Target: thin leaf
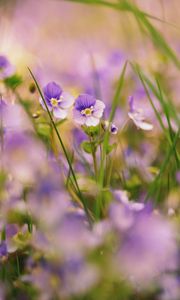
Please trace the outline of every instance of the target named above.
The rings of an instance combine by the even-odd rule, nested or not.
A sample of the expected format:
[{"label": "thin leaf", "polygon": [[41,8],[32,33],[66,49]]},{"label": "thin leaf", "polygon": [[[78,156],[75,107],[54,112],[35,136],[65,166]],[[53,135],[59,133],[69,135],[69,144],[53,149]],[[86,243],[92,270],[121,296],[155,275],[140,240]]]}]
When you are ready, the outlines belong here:
[{"label": "thin leaf", "polygon": [[61,146],[64,154],[69,166],[69,168],[71,172],[74,182],[75,185],[80,199],[81,199],[83,205],[89,221],[90,221],[90,218],[87,206],[84,198],[81,192],[77,181],[76,176],[73,169],[71,164],[71,160],[70,160],[67,152],[61,137],[59,131],[58,131],[53,119],[47,105],[42,92],[37,81],[32,72],[29,67],[28,69],[35,83],[39,93],[43,101],[47,111],[53,127],[57,136]]}]

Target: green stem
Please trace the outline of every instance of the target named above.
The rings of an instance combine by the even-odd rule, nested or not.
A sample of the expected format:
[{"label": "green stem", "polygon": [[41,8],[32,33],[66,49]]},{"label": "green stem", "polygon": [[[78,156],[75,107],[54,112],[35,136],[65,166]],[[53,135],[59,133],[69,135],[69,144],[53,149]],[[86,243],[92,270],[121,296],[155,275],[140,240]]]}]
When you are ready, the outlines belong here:
[{"label": "green stem", "polygon": [[18,254],[16,252],[16,259],[17,271],[17,275],[19,278],[20,274],[20,267]]},{"label": "green stem", "polygon": [[48,113],[50,119],[54,128],[56,134],[60,143],[62,149],[68,163],[76,188],[79,196],[82,202],[86,213],[89,221],[91,224],[91,221],[87,206],[84,198],[80,190],[79,186],[77,182],[76,176],[72,167],[71,162],[68,156],[68,154],[62,140],[60,135],[53,120],[52,116],[49,110],[43,95],[41,90],[31,70],[28,68],[29,71],[35,83],[39,93],[42,99]]},{"label": "green stem", "polygon": [[97,166],[96,151],[95,147],[93,143],[94,142],[91,136],[89,138],[91,144],[92,154],[94,169],[95,178],[97,181],[97,174],[98,170]]}]

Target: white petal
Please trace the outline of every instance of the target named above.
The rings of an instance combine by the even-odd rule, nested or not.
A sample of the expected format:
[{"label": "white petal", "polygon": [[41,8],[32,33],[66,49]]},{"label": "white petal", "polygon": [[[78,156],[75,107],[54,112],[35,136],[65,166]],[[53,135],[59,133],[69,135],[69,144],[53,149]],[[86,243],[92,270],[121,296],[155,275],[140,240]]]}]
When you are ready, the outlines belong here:
[{"label": "white petal", "polygon": [[136,121],[134,120],[135,125],[139,128],[145,130],[149,131],[153,129],[153,125],[147,122],[143,121]]},{"label": "white petal", "polygon": [[145,205],[144,203],[134,202],[135,203],[131,202],[130,203],[130,209],[134,210],[135,211],[139,211],[143,209],[144,209]]},{"label": "white petal", "polygon": [[86,126],[95,126],[99,124],[99,119],[94,117],[95,116],[88,116],[90,117],[86,117],[86,123],[85,121]]},{"label": "white petal", "polygon": [[53,110],[53,113],[54,117],[55,117],[59,119],[65,119],[67,115],[68,111],[67,113],[67,110],[59,109],[61,108],[57,108]]},{"label": "white petal", "polygon": [[129,118],[133,120],[134,121],[144,121],[144,119],[145,119],[143,115],[136,111],[132,113],[130,111],[128,114]]},{"label": "white petal", "polygon": [[84,125],[86,121],[86,117],[82,116],[80,112],[78,110],[74,109],[73,112],[73,118],[75,122],[81,125]]},{"label": "white petal", "polygon": [[94,106],[93,115],[94,116],[97,118],[101,118],[103,114],[105,108],[105,104],[101,101],[100,100],[96,100],[96,102]]},{"label": "white petal", "polygon": [[[46,107],[42,98],[40,96],[39,101],[40,103],[43,108],[43,109],[47,111]],[[53,108],[46,103],[48,107],[49,111],[53,110],[51,109]]]},{"label": "white petal", "polygon": [[128,115],[130,119],[132,119],[135,124],[138,128],[140,128],[144,130],[151,130],[153,129],[153,125],[145,121],[144,122],[144,117],[141,113],[137,112],[130,113],[129,111]]},{"label": "white petal", "polygon": [[60,106],[64,109],[69,108],[73,105],[74,101],[74,97],[68,93],[64,92],[62,94],[62,101],[60,102]]}]

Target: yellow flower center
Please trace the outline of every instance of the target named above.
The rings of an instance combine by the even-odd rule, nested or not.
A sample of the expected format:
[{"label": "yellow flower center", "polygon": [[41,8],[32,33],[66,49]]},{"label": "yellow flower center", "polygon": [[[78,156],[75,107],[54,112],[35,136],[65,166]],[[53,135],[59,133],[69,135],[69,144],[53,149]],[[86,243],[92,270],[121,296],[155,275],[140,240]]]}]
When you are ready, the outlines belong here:
[{"label": "yellow flower center", "polygon": [[94,109],[92,105],[90,108],[87,108],[83,110],[81,110],[81,114],[85,116],[89,116],[92,115],[93,109]]},{"label": "yellow flower center", "polygon": [[54,107],[57,107],[58,105],[59,100],[55,99],[56,98],[51,98],[50,103],[51,101],[51,105]]}]

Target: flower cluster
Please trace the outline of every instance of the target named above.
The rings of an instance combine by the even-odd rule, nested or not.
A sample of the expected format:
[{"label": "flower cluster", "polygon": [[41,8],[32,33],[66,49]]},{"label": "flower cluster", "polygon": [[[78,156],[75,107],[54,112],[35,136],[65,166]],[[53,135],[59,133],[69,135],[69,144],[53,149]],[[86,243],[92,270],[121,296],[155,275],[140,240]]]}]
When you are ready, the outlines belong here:
[{"label": "flower cluster", "polygon": [[[73,116],[74,120],[77,124],[89,126],[94,126],[98,125],[100,120],[103,115],[105,105],[101,100],[96,100],[93,96],[86,94],[81,94],[75,101],[73,112]],[[69,93],[63,92],[60,86],[54,82],[50,82],[44,87],[43,92],[45,101],[40,97],[40,102],[44,109],[48,109],[53,112],[54,117],[58,119],[62,119],[66,118],[68,113],[68,109],[72,106],[74,102],[74,98]]]},{"label": "flower cluster", "polygon": [[[159,157],[162,146],[150,143],[145,133],[153,129],[153,125],[145,121],[145,112],[136,107],[133,96],[129,101],[129,113],[124,105],[119,112],[118,104],[109,111],[108,106],[91,93],[82,93],[75,97],[65,91],[55,82],[50,82],[42,89],[36,81],[34,90],[30,89],[32,100],[27,101],[19,95],[19,90],[11,86],[12,79],[8,60],[0,55],[0,72],[4,89],[0,101],[0,154],[1,158],[0,181],[0,299],[29,299],[35,300],[68,299],[107,299],[121,297],[132,300],[137,295],[138,299],[151,299],[152,292],[155,300],[179,300],[179,246],[177,242],[177,230],[179,206],[179,181],[178,147],[174,147],[176,132],[171,131],[166,142],[170,148],[162,168]],[[174,160],[166,175],[167,158],[174,152]],[[145,131],[144,134],[128,124],[127,114],[137,127]],[[169,175],[171,171],[174,178],[170,180]],[[35,102],[40,93],[40,100]],[[158,136],[163,138],[160,131]],[[66,119],[72,121],[66,123]]]}]

